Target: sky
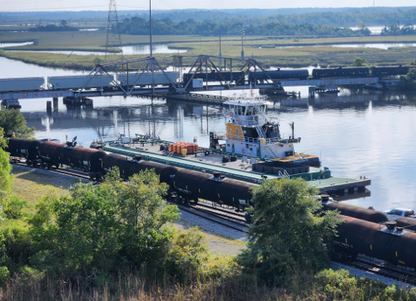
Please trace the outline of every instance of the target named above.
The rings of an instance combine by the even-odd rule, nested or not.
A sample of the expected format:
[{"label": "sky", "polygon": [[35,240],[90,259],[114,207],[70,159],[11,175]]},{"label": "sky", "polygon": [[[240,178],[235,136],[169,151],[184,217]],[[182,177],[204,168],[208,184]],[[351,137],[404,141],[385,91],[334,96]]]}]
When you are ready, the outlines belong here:
[{"label": "sky", "polygon": [[[394,1],[388,0],[347,0],[343,1],[325,0],[294,0],[290,1],[274,0],[264,0],[260,1],[246,0],[156,0],[152,0],[152,9],[157,10],[167,10],[193,8],[202,9],[233,9],[238,8],[247,9],[254,8],[265,9],[270,8],[274,9],[283,8],[298,8],[321,7],[361,7],[382,6],[398,7],[399,6],[416,6],[415,0],[398,0]],[[20,12],[25,11],[58,11],[68,10],[72,11],[95,10],[100,10],[107,11],[111,0],[13,0],[0,0],[0,11]],[[149,0],[134,1],[128,0],[116,0],[117,10],[148,10]]]}]

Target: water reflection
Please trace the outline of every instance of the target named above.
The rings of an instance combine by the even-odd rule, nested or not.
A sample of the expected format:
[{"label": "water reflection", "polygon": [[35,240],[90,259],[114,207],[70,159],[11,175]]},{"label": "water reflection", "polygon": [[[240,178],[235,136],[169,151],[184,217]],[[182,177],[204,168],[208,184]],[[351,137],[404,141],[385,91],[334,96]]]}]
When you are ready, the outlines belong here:
[{"label": "water reflection", "polygon": [[0,48],[17,47],[31,45],[35,43],[33,42],[23,42],[21,43],[0,43]]}]

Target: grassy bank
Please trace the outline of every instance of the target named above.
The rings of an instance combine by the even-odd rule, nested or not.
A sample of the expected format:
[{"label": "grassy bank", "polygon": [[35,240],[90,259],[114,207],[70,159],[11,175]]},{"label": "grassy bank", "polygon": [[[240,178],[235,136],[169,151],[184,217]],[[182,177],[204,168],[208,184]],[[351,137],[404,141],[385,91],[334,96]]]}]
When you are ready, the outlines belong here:
[{"label": "grassy bank", "polygon": [[[250,57],[255,59],[265,67],[273,66],[286,67],[301,67],[320,64],[323,68],[329,65],[336,66],[342,65],[346,66],[351,65],[357,57],[365,57],[370,65],[409,64],[414,61],[416,54],[416,47],[404,47],[391,48],[387,50],[372,48],[341,48],[325,46],[319,47],[285,48],[258,48],[246,46],[245,49],[246,58]],[[40,66],[78,70],[90,70],[95,65],[94,61],[98,57],[104,62],[105,56],[89,55],[73,55],[29,52],[0,52],[0,55],[9,58]],[[217,45],[214,43],[193,44],[195,43],[185,43],[181,45],[194,48],[184,54],[183,66],[191,66],[196,60],[196,54],[207,54],[213,56],[217,56]],[[240,50],[231,42],[223,42],[222,53],[223,57],[239,58],[240,54]],[[173,62],[172,56],[155,55],[156,58],[163,67],[171,66]],[[125,55],[126,60],[146,57],[146,55]],[[118,56],[114,55],[109,58],[108,62],[114,61],[118,61]],[[241,67],[241,62],[234,60],[233,67]],[[213,59],[214,63],[217,64],[217,60]],[[129,68],[135,68],[131,64]]]},{"label": "grassy bank", "polygon": [[[416,42],[416,37],[412,36],[374,36],[355,38],[319,38],[295,39],[291,37],[282,38],[270,37],[247,36],[244,42],[245,57],[255,59],[265,66],[298,67],[320,64],[321,66],[334,65],[351,65],[356,57],[365,57],[370,65],[397,64],[410,64],[416,56],[416,47],[392,47],[387,50],[372,48],[358,48],[354,47],[342,48],[327,46],[333,44],[372,43],[393,43]],[[66,50],[105,51],[106,32],[102,31],[95,32],[40,32],[4,33],[0,35],[0,42],[12,42],[35,41],[35,44],[22,47],[8,48],[17,50]],[[94,58],[99,57],[103,62],[105,55],[75,55],[23,52],[5,52],[0,55],[10,58],[47,67],[81,70],[90,70],[94,65]],[[154,43],[163,43],[174,49],[187,49],[186,53],[180,54],[184,56],[183,64],[189,66],[195,62],[197,55],[204,54],[218,57],[219,49],[218,37],[184,36],[157,36],[153,37]],[[237,59],[241,57],[241,41],[239,36],[230,37],[226,36],[222,40],[222,57]],[[148,45],[149,41],[149,36],[142,36],[122,35],[123,45],[140,44]],[[165,66],[172,65],[172,55],[156,54],[157,61]],[[125,60],[143,58],[147,55],[126,55]],[[235,60],[232,66],[241,67],[241,62]],[[300,46],[304,47],[284,48],[275,48],[285,46]],[[115,61],[119,58],[115,56],[108,61]]]}]

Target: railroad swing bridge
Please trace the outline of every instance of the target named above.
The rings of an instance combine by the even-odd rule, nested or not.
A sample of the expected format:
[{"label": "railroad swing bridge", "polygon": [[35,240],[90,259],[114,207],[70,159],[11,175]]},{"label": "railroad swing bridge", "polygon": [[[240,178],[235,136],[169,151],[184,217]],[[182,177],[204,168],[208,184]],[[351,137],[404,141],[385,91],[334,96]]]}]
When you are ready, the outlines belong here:
[{"label": "railroad swing bridge", "polygon": [[[117,96],[161,95],[175,97],[187,95],[191,92],[251,89],[263,89],[284,90],[284,87],[295,86],[304,86],[317,87],[321,89],[331,89],[338,86],[359,85],[369,86],[386,85],[391,79],[382,79],[383,73],[379,76],[372,76],[367,72],[356,72],[357,68],[333,68],[333,73],[321,74],[311,79],[306,69],[267,71],[255,59],[250,59],[243,61],[236,59],[241,67],[240,71],[233,71],[233,59],[227,58],[220,58],[224,66],[218,66],[213,63],[210,56],[200,55],[187,73],[183,73],[182,56],[174,56],[173,72],[164,70],[154,57],[138,59],[102,65],[96,65],[88,75],[65,76],[0,79],[0,99],[3,105],[10,107],[20,107],[18,99],[53,98],[55,107],[59,96],[73,104],[77,103],[88,105],[88,97]],[[141,65],[138,69],[133,72],[129,71],[129,64]],[[126,72],[115,73],[108,71],[116,69],[126,70]],[[310,97],[314,97],[315,89],[310,89]],[[48,110],[52,103],[48,102]],[[220,98],[219,103],[223,102]]]}]

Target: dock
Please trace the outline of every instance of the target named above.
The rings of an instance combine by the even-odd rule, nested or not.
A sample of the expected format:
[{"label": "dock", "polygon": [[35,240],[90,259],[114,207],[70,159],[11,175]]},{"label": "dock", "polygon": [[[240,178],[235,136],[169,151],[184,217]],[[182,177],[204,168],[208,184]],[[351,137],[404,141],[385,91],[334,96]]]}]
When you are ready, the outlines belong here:
[{"label": "dock", "polygon": [[[165,143],[152,139],[148,142],[122,144],[118,141],[112,141],[104,143],[103,150],[122,155],[132,157],[139,155],[145,160],[182,168],[208,173],[221,172],[224,176],[248,182],[260,184],[267,179],[281,179],[282,176],[271,174],[266,174],[253,171],[251,165],[253,161],[243,157],[238,157],[237,161],[224,163],[221,161],[222,157],[230,154],[223,152],[211,152],[207,149],[203,149],[198,153],[185,156],[180,156],[172,153],[166,150],[161,150],[160,146]],[[338,192],[343,192],[344,194],[353,193],[364,190],[366,186],[371,185],[371,180],[366,178],[357,179],[332,177],[329,168],[320,169],[315,167],[310,167],[310,172],[291,175],[288,177],[293,178],[301,177],[306,180],[308,184],[318,189],[322,192],[333,193]]]}]

